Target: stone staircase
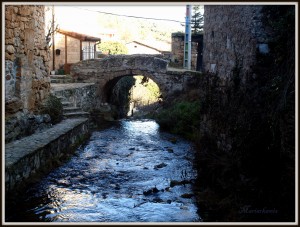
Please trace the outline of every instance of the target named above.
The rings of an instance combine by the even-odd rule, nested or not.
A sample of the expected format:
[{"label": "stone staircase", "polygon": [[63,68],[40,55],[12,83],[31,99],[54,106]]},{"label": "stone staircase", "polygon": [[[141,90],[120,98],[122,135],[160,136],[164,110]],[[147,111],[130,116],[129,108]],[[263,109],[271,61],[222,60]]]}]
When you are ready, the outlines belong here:
[{"label": "stone staircase", "polygon": [[[63,107],[63,115],[65,119],[70,118],[87,118],[89,117],[89,113],[84,111],[79,107],[76,106],[76,104],[70,101],[64,96],[61,94],[63,94],[62,90],[59,90],[59,91],[51,89],[51,93],[61,100]],[[56,84],[52,86],[54,86],[60,84],[66,89],[70,90],[70,89],[74,90],[77,88],[70,88],[70,85],[74,84],[73,80],[70,76],[62,75],[52,75],[50,76],[51,80],[51,84]]]},{"label": "stone staircase", "polygon": [[73,103],[66,100],[65,97],[61,96],[57,96],[61,101],[63,105],[63,114],[64,118],[76,118],[85,117],[89,117],[89,113],[84,111],[79,107],[74,106],[74,104]]},{"label": "stone staircase", "polygon": [[51,83],[73,83],[74,81],[72,77],[68,75],[50,75]]}]

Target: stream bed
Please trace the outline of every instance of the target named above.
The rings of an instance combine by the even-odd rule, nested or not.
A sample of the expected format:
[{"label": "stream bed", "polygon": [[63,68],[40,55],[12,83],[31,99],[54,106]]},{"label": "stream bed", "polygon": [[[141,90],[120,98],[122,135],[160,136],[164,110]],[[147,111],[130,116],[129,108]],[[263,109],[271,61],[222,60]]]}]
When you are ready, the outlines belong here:
[{"label": "stream bed", "polygon": [[6,203],[6,222],[12,222],[200,222],[202,218],[198,215],[192,187],[196,176],[196,171],[193,167],[194,150],[191,143],[177,136],[160,131],[158,125],[154,120],[121,120],[106,129],[93,132],[89,140],[78,148],[72,158],[64,164],[47,175],[41,181],[27,189],[17,203],[12,207]]}]

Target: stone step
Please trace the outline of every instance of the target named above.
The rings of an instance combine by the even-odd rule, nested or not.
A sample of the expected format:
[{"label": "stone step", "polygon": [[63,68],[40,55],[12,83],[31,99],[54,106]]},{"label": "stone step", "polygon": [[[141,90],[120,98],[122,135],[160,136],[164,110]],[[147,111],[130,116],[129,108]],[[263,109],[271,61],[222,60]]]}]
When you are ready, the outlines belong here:
[{"label": "stone step", "polygon": [[77,107],[64,107],[63,109],[64,113],[73,113],[82,112],[81,108]]},{"label": "stone step", "polygon": [[72,107],[73,105],[73,103],[68,101],[62,101],[63,108],[64,107]]},{"label": "stone step", "polygon": [[50,77],[55,79],[66,78],[71,78],[71,76],[63,75],[50,75]]},{"label": "stone step", "polygon": [[50,76],[51,82],[52,83],[71,83],[73,82],[73,78],[71,76],[61,75],[52,75]]},{"label": "stone step", "polygon": [[52,79],[51,77],[51,83],[62,83],[60,84],[67,83],[72,83],[73,81],[73,79],[68,79],[70,78],[64,79]]},{"label": "stone step", "polygon": [[86,112],[80,111],[82,112],[75,112],[65,113],[62,115],[66,118],[72,118],[83,117],[87,117],[90,115],[88,114],[90,113]]},{"label": "stone step", "polygon": [[61,102],[66,102],[66,98],[63,96],[58,96],[54,94],[57,98],[61,100]]}]

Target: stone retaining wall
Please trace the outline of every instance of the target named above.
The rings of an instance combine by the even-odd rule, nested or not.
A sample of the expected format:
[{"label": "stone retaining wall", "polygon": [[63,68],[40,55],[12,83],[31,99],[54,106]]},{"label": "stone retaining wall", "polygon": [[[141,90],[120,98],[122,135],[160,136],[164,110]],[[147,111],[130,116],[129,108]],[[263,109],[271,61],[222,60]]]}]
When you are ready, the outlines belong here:
[{"label": "stone retaining wall", "polygon": [[97,86],[93,83],[76,83],[74,84],[67,84],[69,85],[62,84],[61,88],[61,90],[59,86],[53,85],[52,90],[52,91],[55,95],[59,97],[59,96],[64,97],[64,100],[72,103],[74,107],[78,107],[85,111],[89,112],[97,107],[95,105],[99,102],[96,102],[97,96],[96,97],[97,91]]},{"label": "stone retaining wall", "polygon": [[20,112],[6,120],[5,127],[5,143],[8,143],[17,139],[21,139],[21,138],[32,134],[36,132],[40,132],[52,126],[51,119],[49,115],[49,114],[38,115],[32,114],[28,114],[21,112]]},{"label": "stone retaining wall", "polygon": [[60,159],[69,154],[74,150],[74,146],[81,142],[83,138],[89,134],[88,119],[83,118],[79,119],[68,119],[43,132],[22,139],[8,144],[5,147],[5,189],[7,193],[23,187],[36,176],[50,171],[55,161]]}]

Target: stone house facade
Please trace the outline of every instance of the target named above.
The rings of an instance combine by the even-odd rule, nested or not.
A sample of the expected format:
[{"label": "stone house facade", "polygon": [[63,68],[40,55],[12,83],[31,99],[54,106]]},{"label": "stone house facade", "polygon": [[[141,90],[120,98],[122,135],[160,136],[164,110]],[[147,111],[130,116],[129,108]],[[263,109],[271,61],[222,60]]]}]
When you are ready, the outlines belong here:
[{"label": "stone house facade", "polygon": [[[216,73],[222,78],[226,80],[233,76],[233,69],[237,68],[241,69],[241,75],[247,75],[251,73],[252,66],[255,64],[257,51],[263,54],[268,52],[268,34],[262,23],[262,12],[261,14],[262,5],[205,5],[204,16],[205,20],[204,27],[204,46],[203,53],[204,65],[204,70],[209,72]],[[244,76],[241,80],[245,80]]]},{"label": "stone house facade", "polygon": [[38,112],[38,107],[41,102],[47,98],[50,93],[49,60],[50,61],[49,47],[46,41],[45,30],[45,22],[44,17],[45,13],[44,6],[38,5],[26,5],[4,4],[5,14],[5,63],[3,73],[5,73],[3,79],[5,86],[5,143],[9,142],[31,134],[37,130],[43,130],[44,128],[51,127],[51,117],[47,114],[40,115]]},{"label": "stone house facade", "polygon": [[44,6],[34,5],[5,5],[5,111],[6,115],[15,113],[24,110],[33,111],[40,102],[46,98],[50,91],[49,64],[49,49],[47,45],[45,37]]},{"label": "stone house facade", "polygon": [[96,46],[101,40],[100,38],[94,37],[88,35],[60,29],[55,32],[54,41],[54,46],[51,47],[50,56],[51,60],[50,65],[51,70],[59,71],[59,69],[63,69],[65,73],[69,74],[71,65],[78,62],[82,60],[91,59],[95,59]]}]

